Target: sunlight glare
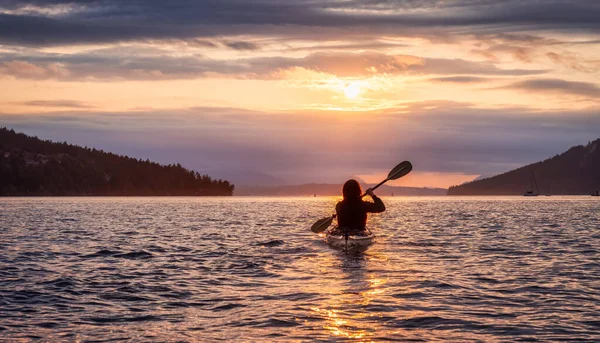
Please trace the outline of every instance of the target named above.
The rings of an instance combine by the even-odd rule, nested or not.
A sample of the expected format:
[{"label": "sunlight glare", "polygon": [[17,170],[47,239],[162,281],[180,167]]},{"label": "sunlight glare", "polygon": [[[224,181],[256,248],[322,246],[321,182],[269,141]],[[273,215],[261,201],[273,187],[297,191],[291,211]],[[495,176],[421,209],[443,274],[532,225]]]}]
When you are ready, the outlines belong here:
[{"label": "sunlight glare", "polygon": [[354,99],[360,94],[361,90],[361,86],[359,82],[350,82],[344,89],[344,93],[346,97],[350,99]]}]

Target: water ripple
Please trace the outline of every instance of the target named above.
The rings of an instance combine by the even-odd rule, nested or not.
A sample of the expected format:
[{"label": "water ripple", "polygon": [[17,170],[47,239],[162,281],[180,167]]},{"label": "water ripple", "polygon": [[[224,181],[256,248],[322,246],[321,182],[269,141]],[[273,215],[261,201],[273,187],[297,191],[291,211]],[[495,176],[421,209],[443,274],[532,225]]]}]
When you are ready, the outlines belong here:
[{"label": "water ripple", "polygon": [[257,341],[487,341],[600,341],[600,220],[600,202],[589,197],[514,198],[386,198],[387,212],[372,217],[369,224],[380,240],[363,254],[347,255],[329,248],[321,238],[308,230],[314,220],[331,213],[336,198],[4,198],[0,199],[0,330],[7,341],[75,341],[98,342],[132,341],[161,342],[246,341],[251,337]]}]

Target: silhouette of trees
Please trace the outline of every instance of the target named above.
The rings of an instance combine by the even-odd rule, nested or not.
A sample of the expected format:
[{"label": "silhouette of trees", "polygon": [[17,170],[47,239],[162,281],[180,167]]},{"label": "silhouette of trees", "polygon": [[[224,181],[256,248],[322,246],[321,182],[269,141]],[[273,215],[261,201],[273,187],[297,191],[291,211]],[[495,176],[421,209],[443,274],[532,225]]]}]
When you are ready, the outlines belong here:
[{"label": "silhouette of trees", "polygon": [[166,166],[153,162],[119,155],[92,148],[83,147],[31,137],[8,128],[0,128],[0,195],[172,195],[176,196],[185,195],[232,195],[235,186],[223,180],[214,180],[207,175],[202,175],[195,171],[186,169],[179,164]]}]

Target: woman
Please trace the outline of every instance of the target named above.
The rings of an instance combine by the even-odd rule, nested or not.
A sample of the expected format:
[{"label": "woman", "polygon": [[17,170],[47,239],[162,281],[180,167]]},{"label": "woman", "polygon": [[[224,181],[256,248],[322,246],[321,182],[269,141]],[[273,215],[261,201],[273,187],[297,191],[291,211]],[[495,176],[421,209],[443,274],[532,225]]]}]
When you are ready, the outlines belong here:
[{"label": "woman", "polygon": [[374,202],[369,202],[363,201],[361,196],[362,192],[359,184],[356,180],[350,179],[343,186],[342,190],[343,200],[337,203],[336,208],[338,227],[343,230],[348,229],[348,235],[363,235],[365,230],[367,218],[367,213],[379,213],[385,211],[385,206],[380,198],[376,196],[370,188],[366,190],[366,194],[370,195]]}]

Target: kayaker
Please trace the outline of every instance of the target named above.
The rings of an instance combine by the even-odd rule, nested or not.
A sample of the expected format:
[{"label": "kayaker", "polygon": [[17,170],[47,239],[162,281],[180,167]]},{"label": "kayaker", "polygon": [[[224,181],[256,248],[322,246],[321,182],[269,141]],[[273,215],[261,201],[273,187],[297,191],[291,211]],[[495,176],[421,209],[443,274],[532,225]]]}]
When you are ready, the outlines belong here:
[{"label": "kayaker", "polygon": [[367,219],[367,213],[379,213],[385,211],[385,206],[381,199],[375,195],[371,189],[367,189],[365,193],[371,196],[374,202],[363,201],[361,197],[362,191],[358,182],[353,179],[349,179],[343,186],[342,190],[343,200],[337,203],[336,208],[338,227],[342,229],[348,228],[348,235],[361,235],[365,231]]}]

